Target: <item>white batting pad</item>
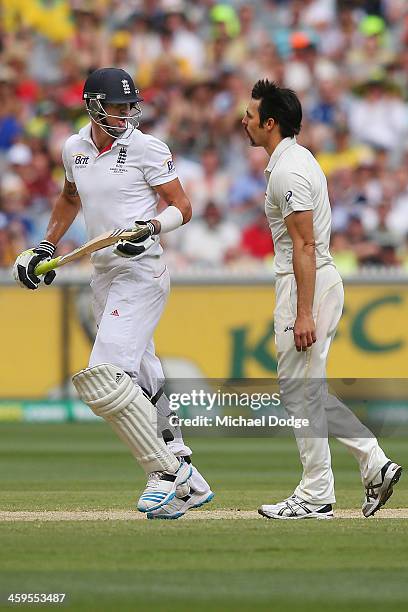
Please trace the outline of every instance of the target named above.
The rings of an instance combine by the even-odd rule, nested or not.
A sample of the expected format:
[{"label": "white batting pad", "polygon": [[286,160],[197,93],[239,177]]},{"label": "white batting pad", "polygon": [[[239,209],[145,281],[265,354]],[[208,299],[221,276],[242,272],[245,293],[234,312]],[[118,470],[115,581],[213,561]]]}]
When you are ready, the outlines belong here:
[{"label": "white batting pad", "polygon": [[122,369],[110,364],[103,364],[82,370],[73,377],[73,383],[77,390],[80,397],[92,410],[96,415],[104,418],[120,438],[129,448],[135,458],[147,474],[156,471],[165,471],[175,473],[178,469],[180,464],[173,454],[169,452],[163,440],[158,437],[155,424],[156,420],[156,412],[154,407],[141,390]]}]

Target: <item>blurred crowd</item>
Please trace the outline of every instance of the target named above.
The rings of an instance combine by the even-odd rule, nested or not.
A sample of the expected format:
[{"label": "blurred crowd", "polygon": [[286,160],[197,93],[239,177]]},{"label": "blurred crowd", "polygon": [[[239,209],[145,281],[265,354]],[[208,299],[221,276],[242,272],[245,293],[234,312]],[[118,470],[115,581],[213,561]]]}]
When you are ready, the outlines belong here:
[{"label": "blurred crowd", "polygon": [[[194,218],[188,225],[164,238],[168,259],[179,271],[192,264],[209,267],[273,265],[273,244],[263,210],[264,204],[266,155],[263,149],[251,148],[240,123],[254,83],[264,76],[296,91],[303,103],[304,121],[298,141],[314,152],[328,179],[333,217],[332,253],[342,274],[353,273],[362,266],[402,266],[408,270],[408,2],[404,0],[261,0],[251,1],[177,0],[2,0],[0,30],[0,267],[9,267],[18,253],[42,240],[53,201],[62,184],[64,175],[60,155],[64,140],[88,121],[81,98],[83,82],[89,72],[104,65],[122,67],[132,75],[144,98],[141,129],[166,141],[173,152],[179,176],[192,202]],[[60,254],[68,252],[86,240],[82,218],[78,218],[58,247]]]}]

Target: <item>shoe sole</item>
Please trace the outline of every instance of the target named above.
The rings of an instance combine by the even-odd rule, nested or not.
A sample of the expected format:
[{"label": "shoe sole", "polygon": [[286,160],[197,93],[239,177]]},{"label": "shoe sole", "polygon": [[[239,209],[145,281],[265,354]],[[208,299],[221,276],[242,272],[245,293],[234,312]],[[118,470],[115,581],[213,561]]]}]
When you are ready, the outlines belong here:
[{"label": "shoe sole", "polygon": [[214,497],[214,493],[212,491],[205,500],[194,505],[189,508],[184,512],[179,512],[172,515],[162,515],[164,516],[156,515],[152,515],[150,511],[146,515],[148,519],[152,520],[156,519],[163,520],[176,520],[184,515],[189,510],[195,509],[200,507],[211,501]]},{"label": "shoe sole", "polygon": [[313,512],[309,514],[300,516],[292,516],[270,515],[265,512],[260,508],[257,513],[268,519],[281,520],[295,520],[310,519],[325,520],[329,520],[335,518],[333,513],[330,514],[326,513],[325,514],[313,513]]},{"label": "shoe sole", "polygon": [[164,500],[155,506],[148,508],[141,508],[137,504],[137,508],[140,512],[145,513],[160,509],[163,506],[170,502],[176,495],[176,490],[177,486],[183,484],[191,477],[192,473],[192,468],[190,465],[189,471],[187,475],[183,480],[179,482],[175,481],[174,485],[174,491],[164,498]]},{"label": "shoe sole", "polygon": [[373,516],[376,512],[382,508],[393,494],[393,488],[398,482],[402,474],[403,470],[401,466],[398,466],[389,482],[387,486],[380,495],[377,505],[372,508],[369,513],[365,514],[363,510],[363,515],[367,518]]}]

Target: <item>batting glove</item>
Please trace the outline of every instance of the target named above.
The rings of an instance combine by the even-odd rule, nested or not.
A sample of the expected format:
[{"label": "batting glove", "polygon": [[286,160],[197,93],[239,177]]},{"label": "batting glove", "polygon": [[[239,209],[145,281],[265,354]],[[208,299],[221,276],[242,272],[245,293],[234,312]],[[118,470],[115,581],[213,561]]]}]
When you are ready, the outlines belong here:
[{"label": "batting glove", "polygon": [[[38,246],[33,249],[26,250],[19,255],[16,260],[13,267],[13,276],[16,282],[22,287],[33,290],[37,289],[41,281],[39,277],[35,275],[34,271],[37,265],[42,261],[51,259],[55,251],[56,247],[51,242],[44,240]],[[45,273],[44,282],[46,285],[50,285],[55,278],[56,274],[54,270]]]},{"label": "batting glove", "polygon": [[136,238],[132,240],[120,240],[116,245],[113,251],[118,256],[131,259],[136,260],[143,256],[148,249],[156,243],[152,236],[155,234],[155,227],[153,223],[144,221],[136,221],[133,230],[146,230],[144,231],[140,231],[140,235]]}]

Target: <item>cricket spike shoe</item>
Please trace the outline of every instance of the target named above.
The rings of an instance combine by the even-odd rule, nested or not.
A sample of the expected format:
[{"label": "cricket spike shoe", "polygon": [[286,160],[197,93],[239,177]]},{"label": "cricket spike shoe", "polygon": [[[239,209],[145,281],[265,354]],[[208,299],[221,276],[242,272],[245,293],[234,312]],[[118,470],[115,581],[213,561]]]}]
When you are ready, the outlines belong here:
[{"label": "cricket spike shoe", "polygon": [[388,461],[382,468],[371,482],[366,486],[365,499],[363,503],[362,510],[363,515],[367,518],[374,515],[388,500],[393,493],[393,486],[398,483],[402,472],[402,467],[395,463]]},{"label": "cricket spike shoe", "polygon": [[176,473],[162,472],[153,472],[149,475],[146,487],[139,499],[137,507],[140,512],[150,512],[156,510],[166,504],[174,498],[176,494],[176,488],[180,485],[184,484],[192,474],[192,470],[191,465],[182,460]]},{"label": "cricket spike shoe", "polygon": [[274,505],[262,505],[258,510],[259,514],[269,519],[297,520],[298,519],[333,519],[333,510],[331,504],[312,504],[302,499],[296,495],[292,495],[292,496]]},{"label": "cricket spike shoe", "polygon": [[177,496],[175,497],[168,503],[157,510],[148,512],[146,517],[149,519],[177,519],[184,515],[189,510],[198,508],[211,501],[215,494],[209,489],[205,492],[194,491],[190,486],[190,493],[181,498]]}]

